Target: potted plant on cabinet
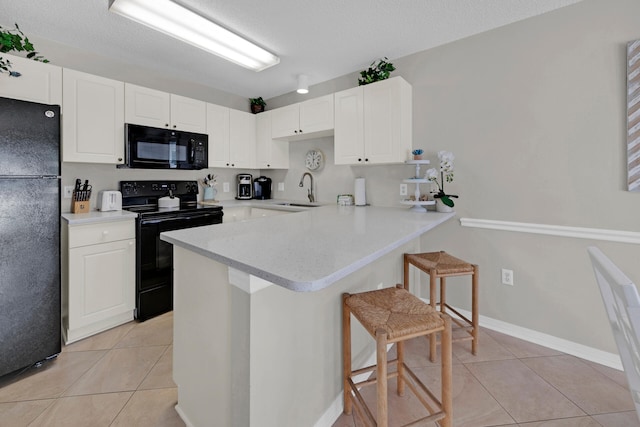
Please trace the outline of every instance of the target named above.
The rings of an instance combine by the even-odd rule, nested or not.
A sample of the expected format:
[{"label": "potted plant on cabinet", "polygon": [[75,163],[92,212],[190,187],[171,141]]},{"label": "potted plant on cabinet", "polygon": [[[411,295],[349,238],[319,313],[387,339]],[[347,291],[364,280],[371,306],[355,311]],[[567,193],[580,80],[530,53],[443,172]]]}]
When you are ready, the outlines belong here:
[{"label": "potted plant on cabinet", "polygon": [[361,78],[358,79],[359,85],[364,85],[387,79],[390,75],[391,72],[395,70],[395,68],[392,63],[388,62],[388,58],[384,57],[385,58],[379,60],[378,63],[372,62],[369,68],[360,72]]},{"label": "potted plant on cabinet", "polygon": [[252,113],[256,114],[264,111],[266,106],[266,103],[261,96],[257,98],[249,98]]},{"label": "potted plant on cabinet", "polygon": [[[8,29],[0,26],[0,53],[6,53],[14,51],[19,52],[28,52],[26,58],[45,63],[49,62],[48,60],[36,52],[33,45],[20,29],[16,22],[14,29]],[[12,63],[6,58],[0,57],[0,73],[8,73],[9,76],[18,77],[21,75],[18,71],[11,71]]]}]

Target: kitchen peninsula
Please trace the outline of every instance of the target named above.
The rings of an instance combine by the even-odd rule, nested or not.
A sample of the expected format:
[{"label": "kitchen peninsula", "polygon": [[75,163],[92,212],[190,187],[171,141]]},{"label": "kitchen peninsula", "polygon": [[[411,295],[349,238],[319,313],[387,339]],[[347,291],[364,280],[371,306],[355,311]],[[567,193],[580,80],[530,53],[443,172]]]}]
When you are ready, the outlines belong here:
[{"label": "kitchen peninsula", "polygon": [[[402,253],[438,249],[437,243],[427,248],[420,248],[420,236],[453,217],[454,213],[417,213],[401,208],[338,206],[321,206],[299,212],[261,218],[246,222],[237,222],[161,233],[161,239],[174,244],[174,379],[178,387],[178,403],[175,408],[188,426],[330,426],[341,411],[341,293],[354,293],[394,285],[402,280]],[[353,343],[354,366],[362,365],[374,352],[373,342],[363,330],[354,330]]]}]

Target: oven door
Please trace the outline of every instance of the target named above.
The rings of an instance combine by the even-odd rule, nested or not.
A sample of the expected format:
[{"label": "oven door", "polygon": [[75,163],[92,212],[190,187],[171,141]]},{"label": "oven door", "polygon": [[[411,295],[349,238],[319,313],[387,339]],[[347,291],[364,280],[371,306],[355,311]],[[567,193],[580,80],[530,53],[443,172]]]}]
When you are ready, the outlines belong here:
[{"label": "oven door", "polygon": [[222,223],[222,211],[210,211],[187,214],[181,214],[176,217],[162,217],[140,218],[138,227],[136,247],[137,251],[136,260],[136,319],[144,320],[172,310],[173,306],[173,245],[160,239],[160,233],[168,231]]}]

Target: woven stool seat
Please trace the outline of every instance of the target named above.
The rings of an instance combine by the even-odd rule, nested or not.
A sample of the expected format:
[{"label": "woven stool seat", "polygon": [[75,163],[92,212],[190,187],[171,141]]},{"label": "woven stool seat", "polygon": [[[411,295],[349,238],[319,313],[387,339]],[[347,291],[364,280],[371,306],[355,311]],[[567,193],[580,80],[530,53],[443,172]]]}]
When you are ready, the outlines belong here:
[{"label": "woven stool seat", "polygon": [[[456,314],[452,321],[458,326],[468,332],[468,336],[458,337],[453,341],[459,341],[472,340],[472,354],[477,354],[479,317],[478,302],[478,266],[455,257],[443,251],[434,252],[411,254],[404,254],[404,287],[409,291],[409,266],[413,265],[430,276],[430,304],[433,308],[440,307],[440,312],[444,313],[448,310]],[[470,275],[472,280],[472,318],[469,319],[446,303],[446,277]],[[434,336],[430,336],[431,361],[435,361],[435,350],[437,343]],[[436,280],[440,278],[440,299],[437,299]]]},{"label": "woven stool seat", "polygon": [[388,341],[393,341],[399,337],[404,337],[429,330],[442,327],[444,322],[435,309],[403,289],[393,288],[384,288],[384,289],[350,295],[344,300],[353,314],[370,334],[375,337],[377,329],[386,329]]},{"label": "woven stool seat", "polygon": [[[354,407],[361,421],[367,425],[388,427],[387,380],[396,377],[398,394],[403,396],[405,385],[410,389],[430,414],[405,426],[437,422],[443,427],[452,426],[451,358],[451,319],[411,294],[401,284],[395,287],[354,294],[343,294],[343,360],[344,412],[349,415]],[[404,340],[420,336],[432,335],[441,333],[441,387],[440,398],[430,391],[404,362]],[[351,318],[352,314],[376,340],[376,364],[352,371],[351,364]],[[376,418],[371,412],[359,390],[362,386],[377,385],[376,404]],[[397,359],[387,360],[387,347],[388,343],[397,343]],[[376,373],[375,377],[354,383],[355,377],[368,372]],[[397,369],[389,372],[388,367],[394,363]]]},{"label": "woven stool seat", "polygon": [[407,254],[406,256],[410,263],[426,272],[429,271],[433,271],[439,275],[456,275],[471,274],[474,270],[474,266],[467,262],[453,256],[443,251],[436,252],[413,254]]}]

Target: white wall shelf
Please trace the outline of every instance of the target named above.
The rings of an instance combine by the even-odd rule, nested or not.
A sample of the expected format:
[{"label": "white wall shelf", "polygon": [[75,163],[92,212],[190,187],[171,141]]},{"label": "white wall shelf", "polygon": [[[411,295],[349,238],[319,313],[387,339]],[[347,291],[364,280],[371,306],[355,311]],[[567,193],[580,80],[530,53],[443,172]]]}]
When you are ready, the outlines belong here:
[{"label": "white wall shelf", "polygon": [[404,162],[409,165],[415,165],[415,176],[412,178],[404,179],[403,183],[415,184],[414,196],[415,200],[410,200],[408,199],[399,201],[402,204],[412,206],[411,211],[420,212],[427,212],[426,205],[435,205],[435,201],[432,200],[428,201],[423,201],[419,200],[421,195],[420,188],[420,184],[426,184],[431,182],[427,179],[421,178],[420,171],[421,166],[430,164],[430,160],[408,160]]}]

